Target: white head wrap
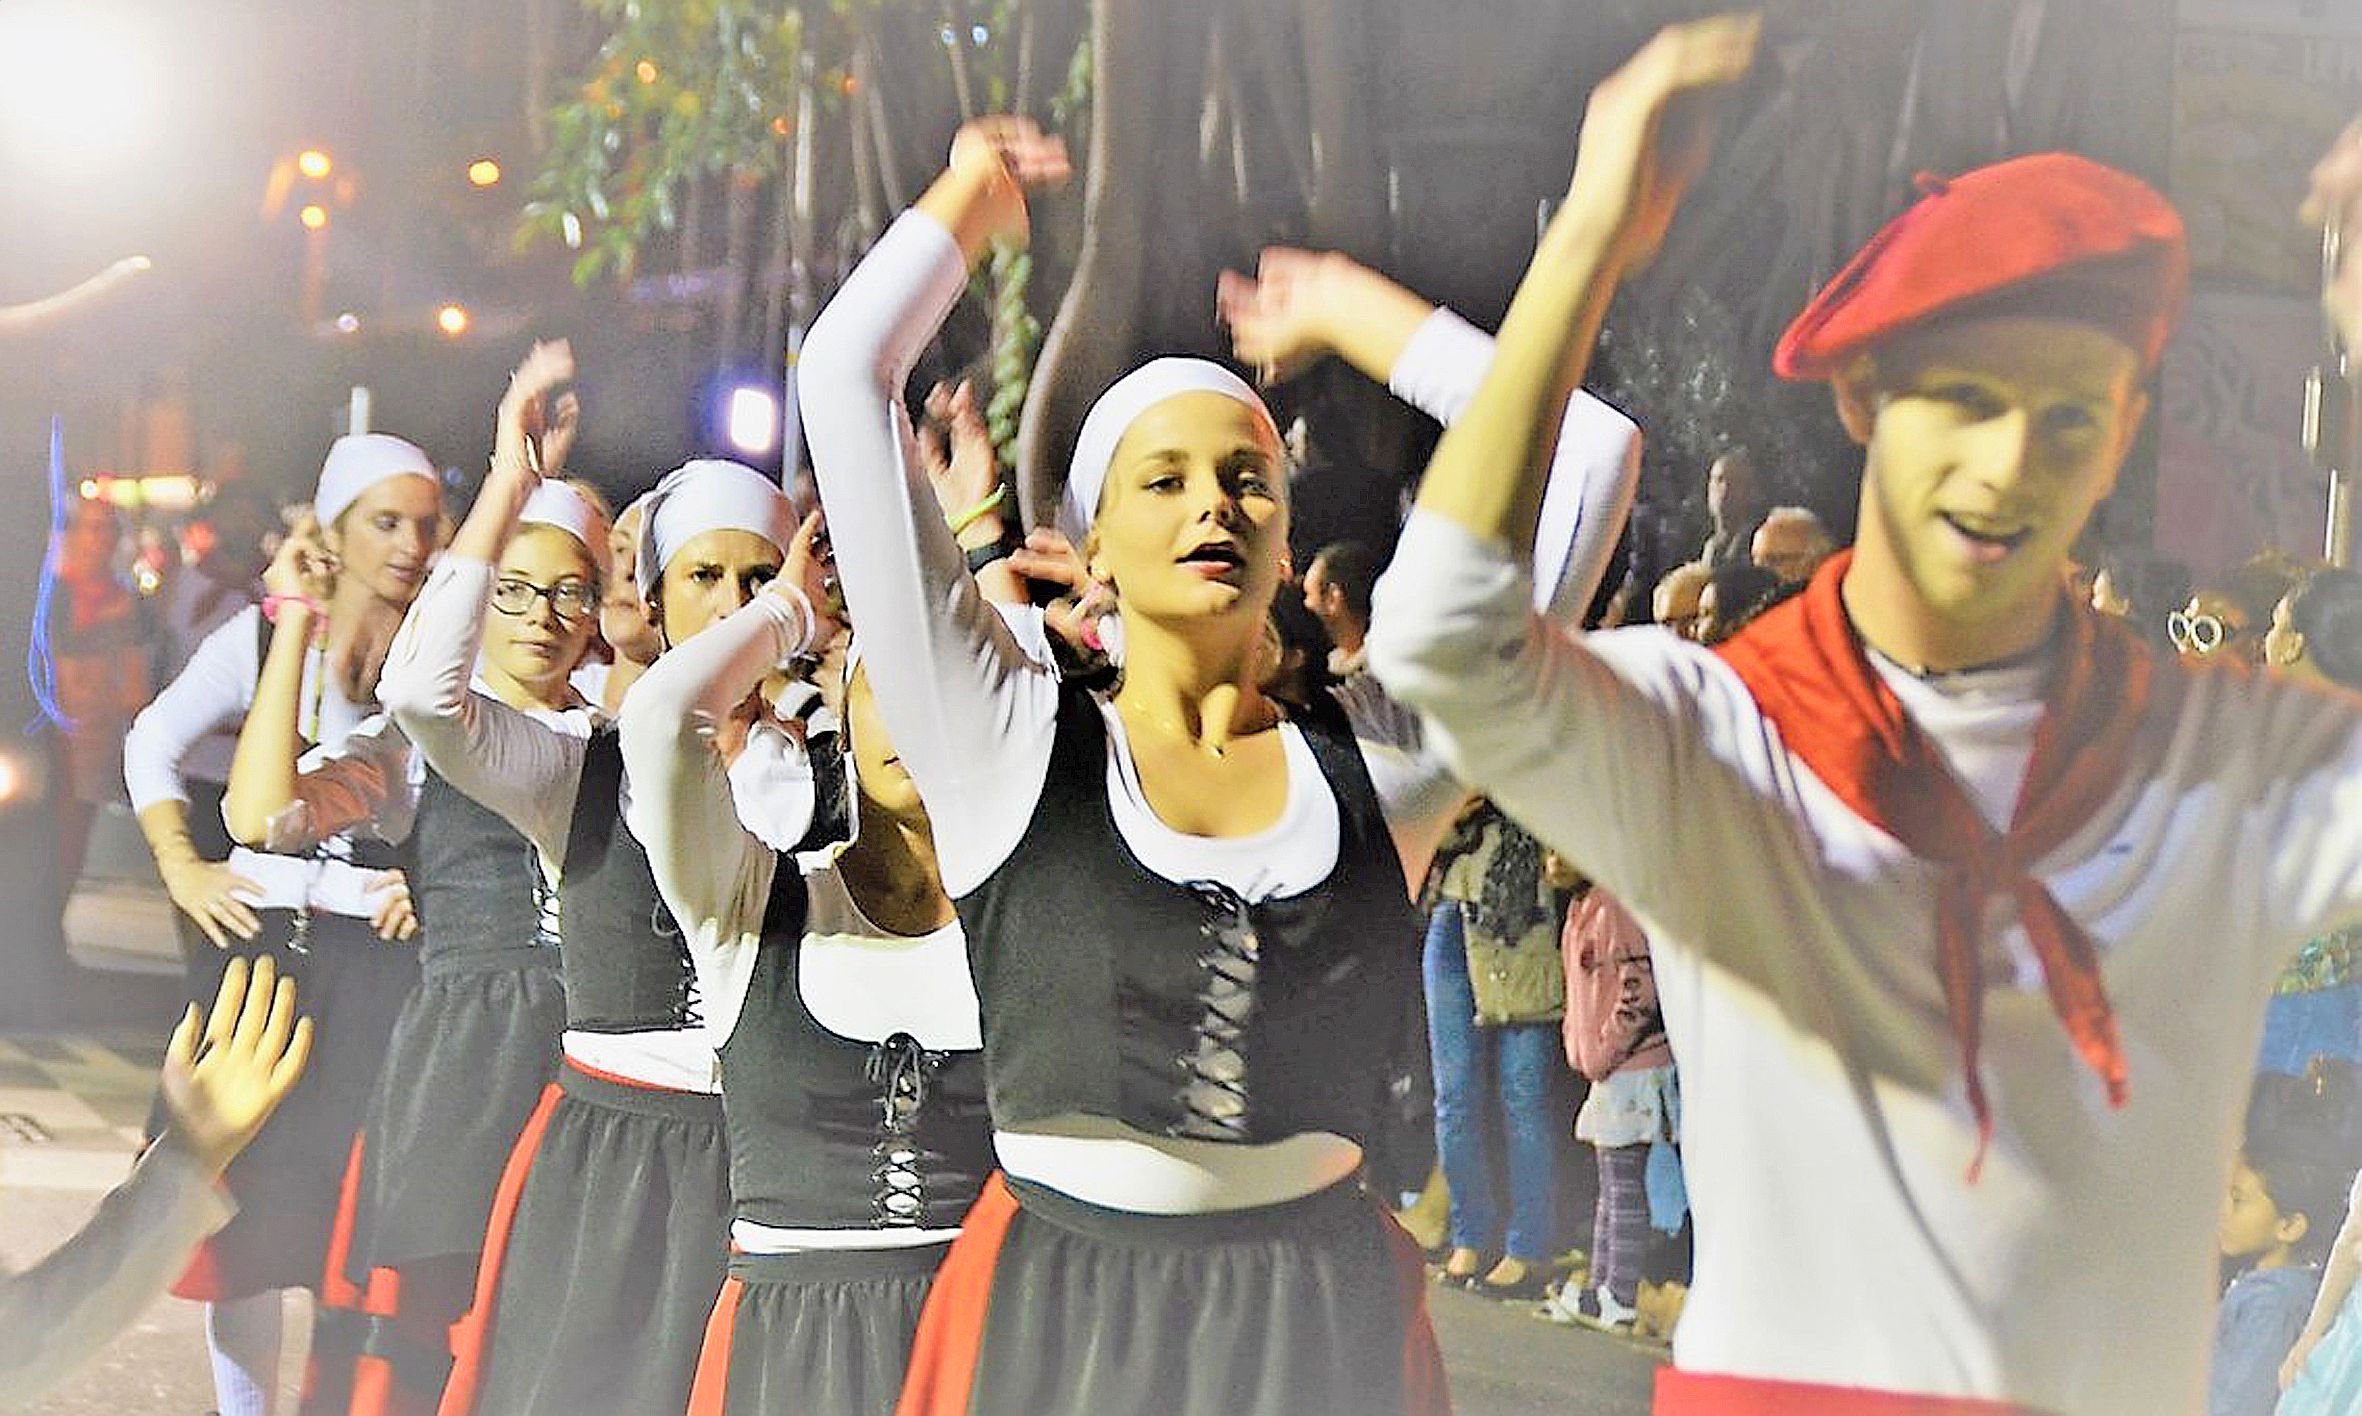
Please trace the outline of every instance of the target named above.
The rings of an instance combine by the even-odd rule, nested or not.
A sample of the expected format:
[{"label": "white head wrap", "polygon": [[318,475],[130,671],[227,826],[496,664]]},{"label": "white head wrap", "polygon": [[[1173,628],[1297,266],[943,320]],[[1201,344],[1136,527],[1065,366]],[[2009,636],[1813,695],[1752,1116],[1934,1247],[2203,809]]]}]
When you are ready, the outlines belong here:
[{"label": "white head wrap", "polygon": [[532,491],[519,516],[519,523],[548,526],[569,534],[585,548],[602,577],[610,572],[610,551],[598,511],[577,488],[561,481],[543,481]]},{"label": "white head wrap", "polygon": [[441,487],[436,467],[420,448],[396,436],[378,433],[340,435],[332,445],[321,468],[313,500],[314,515],[322,528],[329,528],[371,486],[397,476],[418,475]]},{"label": "white head wrap", "polygon": [[1249,384],[1226,368],[1201,358],[1163,357],[1151,361],[1111,385],[1091,407],[1077,438],[1060,507],[1061,530],[1079,547],[1092,524],[1116,449],[1131,425],[1148,410],[1171,397],[1203,391],[1228,397],[1250,409],[1271,432],[1275,445],[1280,439],[1267,407]]},{"label": "white head wrap", "polygon": [[793,538],[795,519],[787,496],[775,481],[745,464],[719,459],[695,459],[666,475],[645,498],[646,510],[637,559],[638,584],[643,597],[651,597],[660,583],[663,568],[680,548],[699,535],[715,530],[742,530],[764,538],[784,553]]}]

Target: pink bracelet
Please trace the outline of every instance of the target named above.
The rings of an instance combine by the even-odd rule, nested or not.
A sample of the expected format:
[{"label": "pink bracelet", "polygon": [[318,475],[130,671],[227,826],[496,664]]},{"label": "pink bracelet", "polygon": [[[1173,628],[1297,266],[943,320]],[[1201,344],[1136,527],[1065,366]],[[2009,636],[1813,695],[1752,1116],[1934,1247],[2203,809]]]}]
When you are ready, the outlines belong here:
[{"label": "pink bracelet", "polygon": [[320,603],[306,596],[273,594],[265,596],[261,608],[266,621],[277,625],[281,608],[290,605],[298,605],[310,611],[314,618],[312,632],[315,639],[323,634],[326,627],[326,609]]}]

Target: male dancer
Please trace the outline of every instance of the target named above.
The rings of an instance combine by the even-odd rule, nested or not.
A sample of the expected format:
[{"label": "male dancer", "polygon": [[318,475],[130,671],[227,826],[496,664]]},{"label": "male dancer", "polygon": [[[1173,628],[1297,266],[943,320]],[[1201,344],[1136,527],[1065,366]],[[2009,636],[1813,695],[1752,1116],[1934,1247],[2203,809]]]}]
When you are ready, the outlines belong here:
[{"label": "male dancer", "polygon": [[2191,1411],[2201,1404],[2215,1274],[2212,1235],[2270,978],[2299,940],[2362,915],[2362,737],[2350,704],[2230,672],[2186,673],[2075,606],[2064,587],[2068,549],[2113,480],[2147,406],[2142,391],[2182,297],[2181,223],[2155,193],[2126,175],[2062,154],[2023,158],[1935,184],[1827,285],[1780,342],[1779,372],[1827,382],[1866,460],[1855,549],[1717,653],[1651,629],[1576,637],[1531,616],[1522,561],[1554,397],[1581,370],[1614,286],[1651,252],[1704,153],[1688,102],[1746,70],[1756,22],[1723,18],[1669,29],[1592,95],[1573,184],[1512,307],[1484,390],[1440,446],[1377,606],[1370,658],[1388,688],[1421,711],[1461,774],[1631,906],[1656,943],[1659,992],[1685,1079],[1685,1165],[1697,1215],[1697,1279],[1658,1398],[1659,1411]]}]

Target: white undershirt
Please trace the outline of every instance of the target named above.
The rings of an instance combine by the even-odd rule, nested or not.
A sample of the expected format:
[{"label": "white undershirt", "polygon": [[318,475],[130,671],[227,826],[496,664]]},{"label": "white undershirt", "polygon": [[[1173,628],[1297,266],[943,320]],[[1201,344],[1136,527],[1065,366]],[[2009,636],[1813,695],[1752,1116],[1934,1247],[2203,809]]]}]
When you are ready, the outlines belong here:
[{"label": "white undershirt", "polygon": [[[1984,991],[1981,1061],[1995,1129],[1976,1183],[1967,1172],[1980,1147],[1936,963],[1934,906],[1943,872],[1855,814],[1794,755],[1721,657],[1653,628],[1576,637],[1533,625],[1517,559],[1435,515],[1416,513],[1377,595],[1369,646],[1373,671],[1429,716],[1430,737],[1496,802],[1624,901],[1650,932],[1660,997],[1684,1084],[1684,1171],[1696,1216],[1696,1277],[1676,1342],[1676,1361],[1691,1371],[2003,1401],[2101,1416],[2201,1409],[2217,1279],[2214,1230],[2272,979],[2301,940],[2362,917],[2362,733],[2351,703],[2266,680],[2200,673],[2092,820],[2036,865],[2037,878],[2093,938],[2128,1063],[2130,1100],[2117,1109],[2068,1041],[2047,993],[2025,971]],[[2008,670],[1928,684],[1884,674],[1991,820],[2006,820],[2029,761],[2040,710],[2038,673]],[[1989,909],[1985,948],[2024,959],[2023,929],[2001,900]]]}]

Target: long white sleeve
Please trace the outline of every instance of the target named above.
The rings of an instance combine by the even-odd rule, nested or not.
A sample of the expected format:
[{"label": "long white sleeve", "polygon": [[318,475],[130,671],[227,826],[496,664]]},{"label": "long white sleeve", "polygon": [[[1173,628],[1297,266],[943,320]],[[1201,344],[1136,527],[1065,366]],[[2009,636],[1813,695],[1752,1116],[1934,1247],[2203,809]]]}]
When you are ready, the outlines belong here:
[{"label": "long white sleeve", "polygon": [[[1563,623],[1576,623],[1596,596],[1628,519],[1637,489],[1642,449],[1640,430],[1633,420],[1583,389],[1576,389],[1568,401],[1549,468],[1534,549],[1534,608]],[[1455,422],[1473,398],[1493,360],[1495,340],[1451,310],[1439,307],[1416,331],[1387,375],[1390,391],[1448,427]]]},{"label": "long white sleeve", "polygon": [[182,670],[134,719],[124,743],[125,780],[131,804],[136,813],[164,801],[188,801],[181,765],[194,746],[216,730],[241,718],[250,706],[259,668],[257,608],[236,614],[204,639]]},{"label": "long white sleeve", "polygon": [[9,1405],[29,1401],[70,1374],[137,1318],[182,1270],[196,1244],[225,1224],[235,1211],[215,1182],[174,1146],[159,1143],[137,1162],[128,1178],[109,1195],[88,1223],[30,1270],[0,1276],[0,1389]]},{"label": "long white sleeve", "polygon": [[445,555],[409,609],[389,649],[379,684],[380,702],[438,775],[509,822],[553,864],[563,860],[585,748],[585,739],[470,689],[495,567],[486,562]]},{"label": "long white sleeve", "polygon": [[933,819],[945,888],[956,897],[974,888],[1013,851],[1030,819],[1045,779],[1056,715],[1057,682],[1053,668],[1030,657],[980,593],[928,487],[901,394],[909,371],[964,289],[966,272],[956,243],[939,222],[916,210],[902,215],[854,271],[812,328],[799,362],[799,397],[840,575],[883,717]]},{"label": "long white sleeve", "polygon": [[656,885],[689,945],[707,1026],[716,1044],[728,1039],[754,965],[767,900],[781,856],[742,824],[730,776],[714,744],[715,728],[781,660],[798,649],[802,627],[794,608],[765,593],[659,658],[628,692],[617,721],[628,786],[626,824],[646,850]]}]

